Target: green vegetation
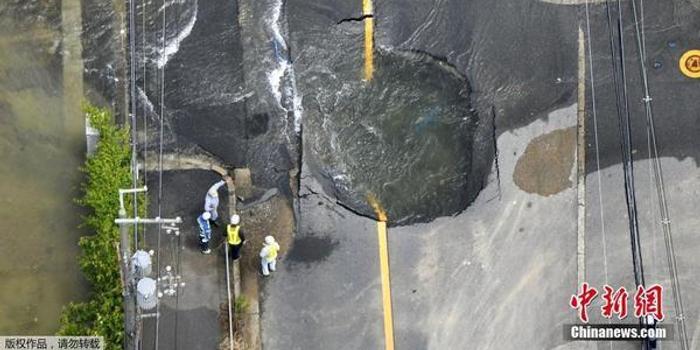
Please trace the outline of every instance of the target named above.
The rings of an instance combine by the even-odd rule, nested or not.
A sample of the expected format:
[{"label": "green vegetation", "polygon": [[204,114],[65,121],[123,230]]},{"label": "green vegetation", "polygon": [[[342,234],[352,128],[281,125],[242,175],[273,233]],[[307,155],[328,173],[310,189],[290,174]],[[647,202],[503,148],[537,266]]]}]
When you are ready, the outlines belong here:
[{"label": "green vegetation", "polygon": [[249,307],[249,302],[246,298],[245,296],[241,295],[237,297],[236,297],[234,301],[234,312],[235,314],[239,314],[246,313]]},{"label": "green vegetation", "polygon": [[[107,110],[92,106],[83,106],[91,125],[99,131],[100,137],[95,154],[88,158],[81,170],[87,176],[82,186],[82,197],[75,201],[89,210],[84,219],[84,227],[91,231],[91,235],[81,237],[79,244],[84,254],[78,259],[83,272],[92,285],[92,294],[89,300],[70,304],[64,308],[58,335],[91,335],[104,337],[106,350],[122,349],[124,332],[123,327],[122,288],[118,259],[117,246],[119,239],[119,228],[113,221],[118,215],[119,204],[118,189],[131,187],[129,134],[127,129],[115,126],[111,113]],[[127,213],[132,206],[131,200],[126,197]],[[140,205],[142,209],[146,206]]]}]

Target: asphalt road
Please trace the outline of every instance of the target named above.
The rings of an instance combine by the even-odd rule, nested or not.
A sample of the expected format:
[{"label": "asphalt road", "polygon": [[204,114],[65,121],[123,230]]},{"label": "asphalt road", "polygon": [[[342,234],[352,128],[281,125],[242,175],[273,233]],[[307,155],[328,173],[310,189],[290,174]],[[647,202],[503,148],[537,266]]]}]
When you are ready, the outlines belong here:
[{"label": "asphalt road", "polygon": [[[396,347],[406,349],[463,348],[551,348],[564,344],[561,325],[574,321],[575,314],[568,310],[567,301],[576,284],[575,189],[573,184],[549,198],[521,191],[512,181],[515,165],[532,138],[572,127],[576,121],[576,105],[551,113],[548,122],[537,122],[501,136],[500,183],[494,176],[471,207],[456,217],[438,219],[431,223],[389,229],[389,247]],[[382,348],[383,343],[376,228],[372,222],[328,204],[322,195],[310,195],[301,201],[301,226],[295,244],[310,236],[323,236],[335,244],[324,258],[307,262],[305,269],[299,269],[291,262],[266,284],[263,302],[263,342],[266,349]],[[574,163],[570,162],[566,180],[573,176]],[[312,187],[314,192],[323,191]]]},{"label": "asphalt road", "polygon": [[[549,196],[536,193],[518,173],[518,165],[530,144],[576,125],[576,34],[579,23],[585,31],[585,7],[510,1],[480,12],[484,4],[438,1],[408,6],[386,1],[375,6],[379,47],[423,50],[444,58],[466,72],[476,90],[475,103],[482,115],[488,105],[497,105],[498,117],[499,180],[494,167],[476,201],[463,213],[429,223],[389,228],[389,247],[396,347],[402,349],[478,348],[483,349],[551,348],[564,349],[597,348],[632,349],[640,345],[630,342],[567,342],[563,336],[563,325],[577,320],[567,301],[577,291],[576,179],[574,162],[564,187]],[[315,194],[300,199],[301,220],[294,245],[319,235],[333,244],[323,258],[309,261],[302,271],[290,263],[266,284],[263,302],[263,343],[269,349],[381,348],[383,344],[378,260],[375,229],[370,222],[329,203],[322,189],[313,187]],[[698,96],[697,82],[681,77],[676,64],[681,53],[697,44],[690,41],[698,27],[697,9],[686,1],[673,1],[674,6],[646,3],[646,45],[649,57],[650,81],[657,120],[657,135],[665,174],[691,348],[697,347],[698,319],[697,282],[693,278],[698,244],[692,234],[699,221],[693,213],[697,200],[698,119],[694,110]],[[626,221],[614,93],[611,81],[609,47],[604,6],[590,5],[594,82],[586,77],[586,165],[585,278],[590,284],[634,287]],[[647,283],[664,284],[667,326],[674,318],[664,247],[650,178],[638,61],[630,16],[624,26],[635,153],[635,165]],[[358,11],[313,5],[305,10],[321,18],[350,16]],[[590,86],[596,86],[598,148],[594,138]],[[476,16],[474,21],[465,21],[464,30],[447,32],[444,27],[465,17]],[[601,202],[605,218],[605,238],[600,223]],[[665,342],[662,349],[678,348],[677,342]],[[310,61],[301,48],[302,68]],[[601,183],[598,179],[596,148],[599,155]],[[549,164],[544,162],[542,172],[548,175]],[[528,176],[543,176],[531,171]],[[294,20],[290,29],[294,38]]]},{"label": "asphalt road", "polygon": [[[393,296],[395,305],[397,349],[463,349],[468,348],[491,349],[548,349],[564,344],[562,325],[573,321],[574,313],[569,312],[567,303],[571,289],[576,285],[576,198],[575,181],[558,193],[547,197],[524,191],[513,182],[516,165],[532,138],[574,126],[576,121],[576,105],[550,113],[548,122],[539,121],[501,135],[498,140],[500,151],[500,182],[493,176],[476,201],[464,213],[452,218],[441,218],[429,224],[390,229],[390,240]],[[567,175],[575,179],[572,161]]]},{"label": "asphalt road", "polygon": [[304,182],[302,195],[308,195],[300,203],[301,216],[297,218],[299,227],[291,251],[282,253],[277,272],[262,281],[261,308],[261,322],[263,349],[377,349],[383,347],[381,299],[375,221],[363,217],[359,217],[329,201],[327,197],[311,193],[309,188],[318,193],[323,190],[310,179]]},{"label": "asphalt road", "polygon": [[[648,75],[660,161],[665,181],[674,244],[690,348],[697,348],[699,311],[698,286],[694,271],[700,262],[696,254],[698,243],[694,233],[698,221],[692,210],[697,207],[698,167],[700,142],[696,136],[700,130],[695,106],[700,96],[697,86],[698,82],[684,77],[678,67],[678,61],[683,52],[698,45],[690,40],[698,29],[697,9],[691,2],[675,1],[671,7],[655,3],[644,3],[644,12],[655,14],[644,18],[644,39],[648,60]],[[590,14],[591,22],[593,81],[588,80],[587,159],[586,272],[589,283],[600,288],[604,283],[617,287],[635,288],[621,161],[619,130],[610,56],[610,46],[606,15],[603,7],[592,7]],[[664,304],[666,318],[663,323],[672,326],[678,313],[674,308],[665,247],[652,168],[643,99],[644,95],[639,57],[633,21],[628,20],[624,26],[626,57],[627,83],[629,99],[636,194],[644,272],[647,285],[658,283],[665,287]],[[634,343],[611,343],[613,349],[634,348]],[[662,349],[679,349],[678,341],[662,343]],[[591,113],[595,110],[597,115],[597,145],[594,120]],[[595,87],[596,105],[592,103],[591,87]],[[631,9],[625,6],[623,13],[631,19]],[[593,321],[605,322],[597,312]],[[613,8],[612,16],[617,16]]]},{"label": "asphalt road", "polygon": [[[568,343],[563,336],[563,325],[577,320],[567,301],[577,289],[576,171],[575,148],[578,30],[585,27],[585,8],[533,1],[447,0],[410,2],[389,0],[375,3],[375,42],[378,50],[404,52],[419,51],[459,71],[469,81],[471,101],[480,126],[494,125],[492,145],[475,144],[473,150],[493,156],[477,166],[484,166],[483,189],[466,211],[423,224],[390,227],[388,234],[396,348],[405,349],[542,349],[609,348],[609,343]],[[277,273],[262,282],[261,306],[262,338],[264,349],[379,349],[385,346],[376,222],[339,206],[326,185],[331,179],[319,177],[305,148],[297,209],[297,230],[291,250],[283,252]],[[208,151],[233,166],[252,164],[253,177],[268,185],[286,188],[289,171],[299,161],[293,151],[285,150],[288,123],[278,117],[277,102],[260,93],[256,102],[236,99],[242,85],[254,84],[256,93],[267,89],[266,81],[273,51],[270,12],[278,3],[269,1],[254,6],[255,21],[243,21],[243,28],[272,44],[245,42],[232,18],[242,15],[231,6],[217,12],[214,5],[201,2],[198,22],[168,66],[169,84],[177,85],[165,98],[171,105],[174,146]],[[696,1],[646,2],[646,44],[651,68],[649,73],[662,161],[666,175],[689,333],[693,339],[699,338],[697,284],[693,277],[698,245],[692,234],[696,226],[698,135],[700,131],[695,105],[700,98],[697,82],[682,77],[675,66],[682,52],[699,44],[693,41],[700,23]],[[620,154],[605,8],[599,4],[590,6],[594,80],[586,80],[587,157],[585,278],[590,284],[632,285],[632,272],[621,183]],[[306,116],[323,113],[327,101],[317,98],[330,80],[360,79],[363,60],[361,15],[361,2],[289,0],[278,24],[288,37],[288,51],[294,65]],[[655,280],[667,286],[663,243],[654,220],[654,199],[650,187],[634,28],[627,17],[624,27],[632,122],[644,253],[649,282]],[[180,326],[191,325],[186,334],[201,334],[207,345],[189,344],[187,348],[212,348],[216,334],[213,320],[218,300],[211,290],[212,298],[204,300],[188,292],[181,300]],[[174,176],[167,180],[186,190],[173,194],[171,212],[195,212],[208,179]],[[220,276],[211,271],[191,277],[195,281],[216,285]],[[591,87],[595,87],[598,145],[593,135]],[[613,348],[635,348],[635,343],[614,343]],[[600,208],[605,212],[605,238],[601,228]],[[242,74],[239,60],[255,70]],[[190,66],[210,67],[200,76]],[[189,341],[175,332],[173,338],[184,344]],[[227,54],[208,56],[206,48]],[[198,313],[206,314],[208,322],[199,322]],[[663,348],[674,348],[676,343],[664,343]],[[596,150],[600,156],[600,183]],[[222,40],[216,40],[216,33],[225,33]],[[217,264],[214,256],[202,259]],[[218,75],[215,64],[224,66]],[[223,94],[209,94],[218,88]]]}]

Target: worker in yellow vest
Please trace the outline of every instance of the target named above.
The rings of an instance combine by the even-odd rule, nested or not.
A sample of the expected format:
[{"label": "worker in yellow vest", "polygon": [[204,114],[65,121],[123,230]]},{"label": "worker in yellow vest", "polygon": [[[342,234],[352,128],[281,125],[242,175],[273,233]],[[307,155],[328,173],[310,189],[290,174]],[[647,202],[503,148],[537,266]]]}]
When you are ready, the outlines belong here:
[{"label": "worker in yellow vest", "polygon": [[240,227],[240,216],[235,214],[231,216],[229,225],[227,225],[227,229],[225,235],[227,242],[229,246],[230,255],[234,261],[240,257],[240,252],[241,248],[245,241],[245,237]]},{"label": "worker in yellow vest", "polygon": [[261,250],[259,255],[261,259],[262,271],[263,276],[270,276],[270,271],[274,272],[276,268],[276,262],[278,254],[280,249],[279,244],[275,240],[273,236],[268,235],[264,239],[263,247]]}]

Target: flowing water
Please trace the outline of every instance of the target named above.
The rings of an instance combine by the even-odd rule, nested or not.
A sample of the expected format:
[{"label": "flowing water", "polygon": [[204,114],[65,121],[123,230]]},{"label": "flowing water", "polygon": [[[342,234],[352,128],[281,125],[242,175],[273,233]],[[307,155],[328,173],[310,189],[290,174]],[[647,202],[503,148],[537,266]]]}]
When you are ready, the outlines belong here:
[{"label": "flowing water", "polygon": [[[486,143],[477,129],[483,126],[471,109],[469,82],[452,68],[433,58],[390,49],[377,51],[375,81],[369,84],[360,81],[362,26],[355,21],[336,26],[337,21],[358,9],[354,4],[321,24],[318,17],[308,18],[302,4],[277,0],[232,2],[223,0],[191,1],[137,1],[135,46],[138,107],[136,127],[140,150],[156,149],[161,106],[164,110],[165,151],[205,151],[233,166],[250,166],[257,186],[287,186],[289,170],[299,166],[295,148],[300,140],[305,145],[304,162],[308,162],[315,177],[327,180],[331,193],[343,204],[367,215],[374,215],[365,202],[368,192],[377,196],[394,222],[425,221],[462,210],[479,190],[480,176],[473,170],[484,167],[478,155],[490,154],[477,146]],[[82,95],[82,89],[66,91],[61,1],[13,0],[0,3],[0,151],[4,155],[0,167],[0,222],[2,243],[0,247],[0,334],[48,334],[56,331],[61,306],[84,297],[89,289],[77,266],[79,210],[73,203],[81,177],[78,171],[85,151],[84,125],[80,113],[67,113]],[[125,77],[118,50],[129,45],[116,26],[125,10],[110,1],[82,1],[83,60],[87,99],[119,109]],[[326,42],[334,51],[323,51],[320,44]]]},{"label": "flowing water", "polygon": [[368,83],[348,80],[337,88],[327,81],[328,89],[319,89],[315,103],[308,106],[309,111],[317,110],[322,113],[308,113],[304,124],[306,151],[313,153],[308,158],[316,161],[315,170],[325,178],[331,179],[334,193],[347,205],[359,211],[366,210],[367,196],[376,196],[394,223],[429,219],[454,213],[464,208],[474,194],[468,191],[468,181],[478,181],[470,178],[473,136],[477,120],[470,110],[469,89],[466,80],[448,67],[425,55],[410,53],[387,52],[376,55],[377,68],[373,81]]},{"label": "flowing water", "polygon": [[[480,190],[485,160],[490,154],[474,147],[474,143],[491,145],[479,130],[479,118],[472,109],[469,82],[459,71],[439,58],[406,50],[377,49],[375,81],[366,85],[359,78],[362,54],[362,23],[352,21],[337,25],[340,14],[328,24],[322,23],[298,6],[278,0],[225,2],[213,1],[183,1],[147,2],[136,10],[136,45],[138,86],[142,87],[140,108],[150,115],[151,131],[158,120],[160,105],[163,100],[166,151],[189,150],[209,152],[231,166],[250,166],[259,186],[288,186],[286,175],[299,159],[296,154],[299,140],[304,144],[303,160],[316,177],[323,179],[328,193],[334,196],[344,205],[366,215],[375,215],[367,203],[367,194],[376,195],[394,223],[428,221],[437,216],[451,215],[464,209]],[[141,140],[141,147],[152,149],[156,142]],[[163,72],[165,85],[162,97],[158,79]]]},{"label": "flowing water", "polygon": [[488,114],[480,115],[473,110],[471,81],[445,58],[433,56],[425,52],[378,46],[374,51],[374,75],[371,81],[363,81],[365,31],[363,23],[356,18],[358,4],[335,2],[333,6],[316,8],[308,12],[301,0],[288,3],[288,21],[299,92],[302,96],[304,112],[302,126],[304,168],[324,185],[325,192],[333,196],[343,205],[363,215],[376,216],[367,199],[375,197],[385,211],[391,224],[405,224],[429,221],[436,217],[455,214],[467,207],[481,188],[485,171],[489,169],[492,155]]},{"label": "flowing water", "polygon": [[0,275],[2,282],[0,289],[0,334],[51,334],[57,330],[60,310],[69,301],[78,300],[85,296],[88,289],[77,264],[80,210],[73,202],[82,176],[78,169],[83,160],[85,149],[85,128],[82,113],[75,113],[82,92],[71,89],[80,89],[81,84],[65,88],[62,58],[61,5],[59,1],[26,1],[22,2],[3,2],[0,6],[0,153],[2,157],[0,169]]},{"label": "flowing water", "polygon": [[[398,50],[377,48],[375,81],[368,83],[361,82],[362,25],[358,22],[336,23],[355,13],[359,6],[337,3],[337,13],[327,18],[309,14],[302,3],[281,1],[167,0],[136,2],[135,19],[136,92],[138,97],[136,128],[140,151],[156,149],[162,106],[165,152],[193,151],[210,153],[232,166],[249,166],[259,187],[289,186],[288,176],[302,158],[316,178],[322,179],[340,203],[366,215],[374,215],[366,202],[369,192],[378,198],[395,224],[427,220],[463,210],[480,189],[481,175],[473,169],[488,169],[489,150],[484,149],[483,120],[472,111],[469,81],[448,64],[427,55]],[[0,333],[51,333],[56,330],[61,305],[84,296],[88,290],[76,263],[79,215],[72,199],[77,195],[84,150],[84,126],[80,113],[67,113],[66,105],[75,104],[83,91],[67,91],[61,6],[71,1],[12,1],[0,3],[0,149],[5,157],[0,165],[2,244],[0,248],[0,273],[4,284],[0,291]],[[129,43],[114,24],[129,19],[120,3],[90,0],[82,3],[82,36],[85,89],[89,100],[120,109],[126,74],[118,52]],[[304,156],[298,158],[299,142],[304,143]]]},{"label": "flowing water", "polygon": [[[255,182],[261,186],[287,185],[286,170],[299,166],[296,154],[300,137],[305,146],[304,160],[316,177],[326,179],[327,188],[342,204],[366,215],[375,215],[366,203],[369,192],[378,198],[394,223],[430,220],[437,216],[453,214],[465,208],[480,188],[481,178],[473,170],[482,168],[482,161],[474,162],[474,147],[478,118],[471,108],[469,81],[452,66],[430,56],[406,51],[378,50],[376,79],[370,85],[360,82],[357,58],[361,58],[361,23],[353,22],[331,27],[317,26],[294,16],[299,7],[291,8],[280,0],[226,2],[213,0],[148,2],[137,4],[135,46],[140,101],[138,111],[145,111],[150,137],[139,137],[141,148],[154,149],[161,104],[164,109],[165,152],[183,150],[210,153],[233,166],[249,166],[256,177]],[[316,48],[325,42],[334,49],[329,53]],[[136,129],[143,130],[144,126],[139,116]],[[292,30],[305,41],[293,40]],[[161,74],[165,74],[163,91],[160,85]]]}]

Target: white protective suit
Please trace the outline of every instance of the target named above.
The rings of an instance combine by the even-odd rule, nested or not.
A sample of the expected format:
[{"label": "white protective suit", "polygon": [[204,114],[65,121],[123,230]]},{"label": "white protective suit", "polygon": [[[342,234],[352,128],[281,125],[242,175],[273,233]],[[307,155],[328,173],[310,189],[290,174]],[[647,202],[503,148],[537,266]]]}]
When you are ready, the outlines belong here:
[{"label": "white protective suit", "polygon": [[205,197],[204,211],[211,213],[211,221],[216,221],[218,218],[218,214],[217,210],[219,204],[218,189],[224,185],[225,185],[225,181],[221,180],[210,187]]}]

